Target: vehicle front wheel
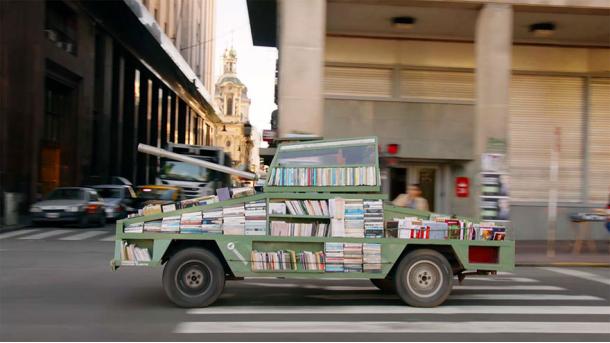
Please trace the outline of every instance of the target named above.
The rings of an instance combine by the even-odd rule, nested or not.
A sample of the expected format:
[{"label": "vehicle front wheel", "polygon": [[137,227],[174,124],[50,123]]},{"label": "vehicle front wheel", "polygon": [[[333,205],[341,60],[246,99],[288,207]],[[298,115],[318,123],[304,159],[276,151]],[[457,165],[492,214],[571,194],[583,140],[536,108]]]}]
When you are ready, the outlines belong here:
[{"label": "vehicle front wheel", "polygon": [[223,267],[220,261],[213,253],[208,250],[197,248],[188,248],[180,251],[170,258],[164,269],[162,280],[164,289],[166,294],[171,301],[178,306],[190,308],[195,307],[205,307],[215,302],[222,292],[224,288],[225,280],[225,275]]},{"label": "vehicle front wheel", "polygon": [[448,297],[451,292],[452,286],[452,269],[450,264],[444,256],[436,251],[428,249],[419,249],[411,252],[404,257],[398,266],[394,280],[397,293],[403,301],[409,305],[417,307],[434,307],[443,303]]}]

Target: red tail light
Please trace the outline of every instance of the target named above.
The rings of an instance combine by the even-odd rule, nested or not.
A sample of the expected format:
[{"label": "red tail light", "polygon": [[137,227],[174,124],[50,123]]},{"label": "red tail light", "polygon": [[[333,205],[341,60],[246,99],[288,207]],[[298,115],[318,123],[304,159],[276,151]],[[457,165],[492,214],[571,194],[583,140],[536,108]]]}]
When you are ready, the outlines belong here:
[{"label": "red tail light", "polygon": [[497,264],[499,261],[499,247],[475,246],[470,246],[468,252],[468,257],[469,263],[482,263]]},{"label": "red tail light", "polygon": [[86,211],[88,213],[95,213],[97,210],[99,206],[100,205],[91,204],[87,206]]}]

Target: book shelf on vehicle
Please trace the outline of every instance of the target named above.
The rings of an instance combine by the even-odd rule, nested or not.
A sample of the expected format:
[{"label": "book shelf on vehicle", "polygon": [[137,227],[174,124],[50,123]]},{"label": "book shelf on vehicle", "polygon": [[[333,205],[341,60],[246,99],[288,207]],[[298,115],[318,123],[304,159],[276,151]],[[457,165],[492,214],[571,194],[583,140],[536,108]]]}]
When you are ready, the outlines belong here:
[{"label": "book shelf on vehicle", "polygon": [[265,192],[342,192],[379,193],[381,189],[377,147],[377,139],[373,137],[338,140],[332,140],[281,144],[270,166],[266,182]]}]

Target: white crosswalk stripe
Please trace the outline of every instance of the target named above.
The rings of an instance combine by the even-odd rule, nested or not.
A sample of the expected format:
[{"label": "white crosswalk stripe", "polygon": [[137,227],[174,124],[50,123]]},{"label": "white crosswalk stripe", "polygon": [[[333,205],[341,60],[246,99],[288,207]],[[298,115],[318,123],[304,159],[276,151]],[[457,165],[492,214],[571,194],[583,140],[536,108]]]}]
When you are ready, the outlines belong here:
[{"label": "white crosswalk stripe", "polygon": [[113,235],[100,239],[100,241],[115,241],[116,239],[116,237],[113,233]]},{"label": "white crosswalk stripe", "polygon": [[17,230],[4,233],[0,234],[0,239],[3,239],[10,238],[22,235],[29,234],[40,231],[40,229],[26,229],[24,230]]},{"label": "white crosswalk stripe", "polygon": [[446,305],[433,308],[420,308],[401,305],[389,305],[385,306],[371,305],[364,305],[360,306],[267,306],[263,307],[259,306],[221,306],[205,308],[191,309],[187,311],[188,314],[197,315],[252,314],[367,314],[525,314],[555,314],[578,315],[610,315],[610,306],[526,306],[499,306],[495,305],[483,306],[470,305],[450,306]]},{"label": "white crosswalk stripe", "polygon": [[591,273],[583,271],[566,268],[546,267],[541,267],[541,269],[547,270],[553,272],[561,274],[575,277],[583,279],[589,281],[599,282],[610,286],[610,278],[605,278],[601,276]]},{"label": "white crosswalk stripe", "polygon": [[[495,294],[454,294],[449,297],[450,300],[473,300],[526,301],[599,301],[603,298],[587,295],[576,295],[554,294]],[[393,294],[335,294],[331,295],[327,294],[319,294],[315,295],[306,295],[310,298],[328,300],[371,300],[394,299],[398,299],[398,296]]]},{"label": "white crosswalk stripe", "polygon": [[188,322],[180,323],[175,330],[176,333],[278,333],[409,333],[464,333],[466,329],[470,333],[587,333],[610,334],[610,326],[607,322],[597,323],[569,322],[496,322],[479,321],[463,322],[408,322],[398,321],[376,322],[372,321],[362,322],[300,321],[278,321],[264,322],[256,321],[254,322]]},{"label": "white crosswalk stripe", "polygon": [[87,231],[78,234],[60,238],[60,240],[67,240],[69,241],[82,240],[101,235],[107,233],[107,231]]},{"label": "white crosswalk stripe", "polygon": [[30,236],[22,237],[21,237],[17,239],[26,240],[30,240],[43,239],[68,233],[74,231],[72,230],[51,230],[53,231],[48,231],[36,234]]}]

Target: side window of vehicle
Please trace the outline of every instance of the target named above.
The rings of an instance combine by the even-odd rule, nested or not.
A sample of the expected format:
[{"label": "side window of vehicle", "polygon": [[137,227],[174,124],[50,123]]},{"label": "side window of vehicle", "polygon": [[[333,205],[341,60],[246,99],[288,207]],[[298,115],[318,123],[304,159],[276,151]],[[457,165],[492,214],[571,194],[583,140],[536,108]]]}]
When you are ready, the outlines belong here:
[{"label": "side window of vehicle", "polygon": [[131,187],[128,187],[128,191],[129,193],[128,195],[131,199],[135,199],[137,197],[135,192],[134,191]]},{"label": "side window of vehicle", "polygon": [[89,191],[89,197],[91,201],[98,201],[100,200],[98,195],[97,192],[93,191]]}]

